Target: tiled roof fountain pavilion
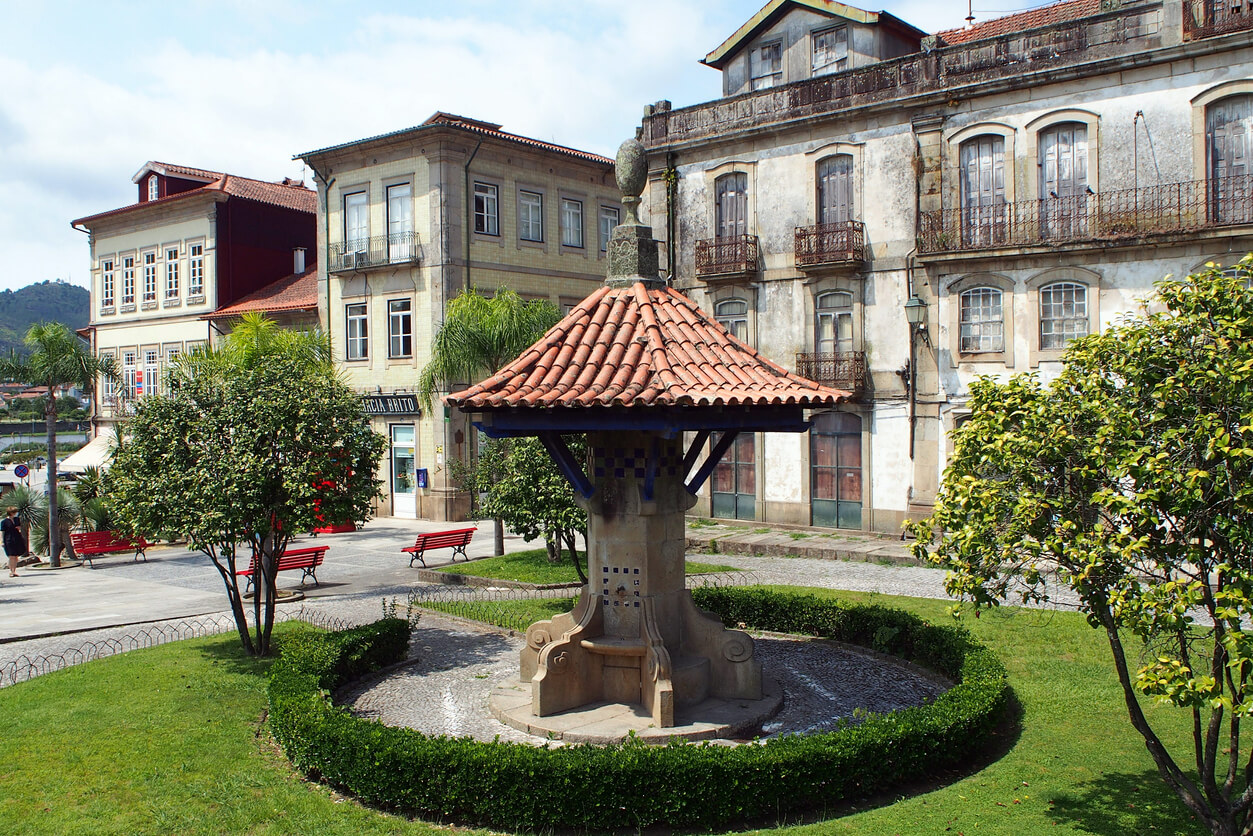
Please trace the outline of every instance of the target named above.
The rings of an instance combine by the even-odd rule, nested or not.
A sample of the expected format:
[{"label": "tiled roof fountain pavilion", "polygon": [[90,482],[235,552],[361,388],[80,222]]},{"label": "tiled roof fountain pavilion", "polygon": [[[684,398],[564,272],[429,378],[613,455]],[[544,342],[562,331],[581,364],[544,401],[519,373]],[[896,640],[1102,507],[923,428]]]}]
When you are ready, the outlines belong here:
[{"label": "tiled roof fountain pavilion", "polygon": [[[830,408],[850,396],[797,376],[759,355],[659,277],[656,242],[636,214],[646,179],[643,146],[631,139],[620,147],[616,168],[627,219],[611,233],[607,282],[497,375],[444,399],[466,413],[490,437],[538,436],[588,509],[588,580],[572,611],[530,626],[517,680],[495,688],[491,706],[498,719],[529,732],[589,740],[620,739],[629,729],[643,736],[723,736],[752,728],[776,710],[781,696],[770,680],[764,681],[751,638],[697,608],[685,587],[685,512],[739,432],[805,432],[807,409]],[[589,462],[575,461],[561,435],[587,432]],[[696,465],[712,434],[718,434],[708,455]],[[685,434],[694,434],[685,450]]]}]

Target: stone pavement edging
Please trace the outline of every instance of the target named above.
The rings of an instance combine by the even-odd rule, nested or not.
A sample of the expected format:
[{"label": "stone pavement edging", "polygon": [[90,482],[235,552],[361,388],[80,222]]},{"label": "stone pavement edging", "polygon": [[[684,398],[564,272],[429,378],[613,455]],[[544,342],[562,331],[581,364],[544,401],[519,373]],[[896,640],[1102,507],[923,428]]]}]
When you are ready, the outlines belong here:
[{"label": "stone pavement edging", "polygon": [[831,534],[828,529],[763,530],[764,526],[756,527],[719,524],[695,526],[688,523],[686,544],[689,554],[719,554],[807,558],[918,566],[923,564],[912,556],[907,544],[899,540],[860,534]]}]

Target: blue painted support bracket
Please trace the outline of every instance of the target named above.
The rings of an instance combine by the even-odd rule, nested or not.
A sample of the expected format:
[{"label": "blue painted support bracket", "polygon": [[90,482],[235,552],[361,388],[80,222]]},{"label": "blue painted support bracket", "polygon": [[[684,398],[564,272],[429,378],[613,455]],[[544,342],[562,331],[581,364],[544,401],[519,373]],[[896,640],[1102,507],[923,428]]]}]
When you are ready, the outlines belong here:
[{"label": "blue painted support bracket", "polygon": [[710,452],[707,458],[691,481],[687,483],[687,489],[691,494],[695,495],[707,480],[725,453],[730,447],[738,435],[737,431],[730,431],[723,434]]},{"label": "blue painted support bracket", "polygon": [[682,462],[682,477],[686,478],[710,435],[710,430],[702,430],[697,433]]},{"label": "blue painted support bracket", "polygon": [[575,461],[571,452],[559,434],[555,433],[544,432],[538,434],[539,439],[564,476],[578,494],[589,500],[594,492],[594,488],[581,466]]}]

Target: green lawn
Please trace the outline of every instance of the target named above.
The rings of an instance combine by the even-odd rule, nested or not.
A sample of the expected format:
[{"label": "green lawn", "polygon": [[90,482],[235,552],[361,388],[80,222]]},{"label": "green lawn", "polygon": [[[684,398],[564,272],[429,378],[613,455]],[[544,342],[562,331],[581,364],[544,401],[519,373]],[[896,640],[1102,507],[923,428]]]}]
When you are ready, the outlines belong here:
[{"label": "green lawn", "polygon": [[[233,635],[170,644],[104,659],[0,690],[0,833],[94,834],[409,834],[445,829],[367,810],[297,776],[263,730],[265,663],[244,658]],[[1022,707],[1020,733],[1005,740],[1006,752],[967,776],[941,776],[944,786],[900,799],[881,799],[878,807],[780,831],[789,834],[1025,834],[1065,832],[1099,834],[1200,834],[1182,806],[1165,791],[1140,741],[1129,726],[1101,638],[1076,615],[1010,610],[971,621],[971,631],[1001,654]],[[841,597],[898,606],[936,620],[944,619],[945,602],[842,593]],[[1173,748],[1187,740],[1187,717],[1172,709],[1153,707],[1148,712]],[[541,602],[551,609],[569,602]]]},{"label": "green lawn", "polygon": [[[436,571],[500,580],[506,580],[544,585],[551,584],[576,583],[578,579],[575,569],[567,558],[556,564],[549,562],[546,549],[532,549],[489,558],[476,559],[467,564],[451,564],[439,567]],[[692,574],[725,571],[736,571],[735,567],[687,561],[686,572]]]}]

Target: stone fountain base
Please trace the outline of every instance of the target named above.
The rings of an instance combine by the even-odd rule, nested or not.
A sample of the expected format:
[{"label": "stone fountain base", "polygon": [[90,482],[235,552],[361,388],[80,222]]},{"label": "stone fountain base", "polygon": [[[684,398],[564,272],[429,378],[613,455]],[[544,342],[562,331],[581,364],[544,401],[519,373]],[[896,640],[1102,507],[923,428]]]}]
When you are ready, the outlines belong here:
[{"label": "stone fountain base", "polygon": [[708,698],[694,705],[676,708],[674,726],[658,727],[650,713],[640,704],[596,702],[548,716],[535,716],[532,711],[532,685],[515,677],[499,682],[489,696],[490,711],[497,720],[517,730],[533,736],[575,743],[587,743],[604,745],[622,742],[632,733],[642,741],[660,743],[674,737],[692,741],[753,737],[764,723],[778,712],[783,700],[783,692],[778,683],[767,677],[762,678],[762,698],[757,700]]}]

